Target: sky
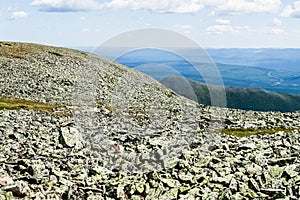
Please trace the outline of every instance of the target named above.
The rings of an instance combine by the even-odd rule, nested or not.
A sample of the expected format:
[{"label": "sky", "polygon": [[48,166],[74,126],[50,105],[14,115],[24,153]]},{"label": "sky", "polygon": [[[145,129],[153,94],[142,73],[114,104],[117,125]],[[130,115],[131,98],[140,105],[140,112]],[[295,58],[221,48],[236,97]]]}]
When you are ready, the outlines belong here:
[{"label": "sky", "polygon": [[212,48],[300,48],[300,0],[0,0],[0,41],[20,41],[67,47],[86,46],[98,46],[112,37],[127,31],[149,27],[162,28],[177,32],[193,40],[203,47]]}]

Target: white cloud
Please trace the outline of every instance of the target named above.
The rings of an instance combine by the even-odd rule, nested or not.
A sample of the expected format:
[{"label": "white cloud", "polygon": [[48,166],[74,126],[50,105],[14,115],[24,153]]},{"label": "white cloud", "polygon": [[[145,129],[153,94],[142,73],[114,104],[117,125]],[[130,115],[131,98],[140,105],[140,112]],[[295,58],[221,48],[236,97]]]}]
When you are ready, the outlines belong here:
[{"label": "white cloud", "polygon": [[231,21],[230,20],[222,19],[216,19],[216,23],[224,25],[227,25],[231,23]]},{"label": "white cloud", "polygon": [[209,17],[213,16],[212,17],[216,16],[216,12],[215,11],[211,11],[208,15]]},{"label": "white cloud", "polygon": [[211,26],[206,29],[207,32],[218,34],[221,34],[225,32],[234,32],[234,30],[232,26],[226,25],[213,25],[215,26]]},{"label": "white cloud", "polygon": [[282,29],[276,28],[272,28],[268,33],[275,35],[277,35],[288,34]]},{"label": "white cloud", "polygon": [[249,13],[270,12],[274,12],[278,11],[281,5],[281,0],[202,0],[205,5],[213,6],[214,8],[214,14],[245,14]]},{"label": "white cloud", "polygon": [[37,0],[33,0],[31,4],[33,6],[38,6],[41,10],[50,12],[53,11],[61,12],[70,11],[96,10],[98,10],[105,8],[110,8],[114,9],[127,8],[134,10],[144,9],[149,10],[155,12],[161,12],[184,13],[193,13],[198,11],[202,9],[203,5],[201,4],[201,0],[154,0],[148,1],[150,0],[112,0],[101,3],[95,0]]},{"label": "white cloud", "polygon": [[12,12],[13,8],[14,7],[10,6],[6,8],[6,11],[10,12],[11,10]]},{"label": "white cloud", "polygon": [[159,0],[151,0],[153,1],[145,0],[112,0],[109,2],[105,3],[105,7],[112,8],[129,8],[133,10],[137,10],[142,9],[148,10],[156,12],[163,12],[182,13],[193,13],[198,11],[202,9],[203,7],[200,0],[163,0],[165,1]]},{"label": "white cloud", "polygon": [[82,16],[81,15],[80,20],[84,21],[85,19],[86,21],[86,17]]},{"label": "white cloud", "polygon": [[207,32],[215,34],[222,34],[227,32],[228,33],[239,33],[243,31],[249,31],[249,27],[247,26],[238,26],[222,25],[213,25],[215,26],[211,26],[206,29]]},{"label": "white cloud", "polygon": [[293,12],[293,8],[289,5],[285,7],[285,8],[281,14],[282,17],[290,17],[294,11]]},{"label": "white cloud", "polygon": [[279,19],[275,17],[273,20],[274,25],[279,26],[281,26],[282,25],[282,21]]},{"label": "white cloud", "polygon": [[100,10],[106,8],[117,9],[126,8],[134,10],[150,10],[148,11],[167,13],[167,12],[176,13],[193,13],[197,12],[206,6],[209,6],[213,8],[211,14],[211,15],[224,14],[243,14],[247,13],[270,12],[277,12],[281,5],[281,0],[150,0],[105,0],[107,1],[94,0],[33,0],[31,4],[33,6],[37,6],[41,9],[39,10],[48,11],[64,12],[71,11]]},{"label": "white cloud", "polygon": [[61,12],[76,11],[95,10],[99,10],[103,8],[103,5],[100,3],[94,0],[47,0],[33,0],[31,4],[32,6],[36,6],[40,7],[40,10],[51,12]]},{"label": "white cloud", "polygon": [[300,18],[300,0],[299,1],[295,1],[292,6],[290,5],[286,6],[281,14],[281,16],[286,17],[291,17]]},{"label": "white cloud", "polygon": [[72,11],[96,10],[100,10],[104,8],[118,9],[125,8],[136,10],[150,10],[148,11],[167,13],[167,12],[176,13],[193,13],[197,12],[206,6],[209,6],[213,8],[213,10],[211,14],[215,15],[220,14],[243,14],[247,13],[270,12],[275,12],[280,8],[281,4],[281,0],[150,0],[107,0],[105,1],[95,0],[33,0],[31,4],[33,6],[38,6],[40,10],[52,12],[51,11],[61,12]]},{"label": "white cloud", "polygon": [[12,13],[10,19],[13,20],[15,20],[23,18],[27,18],[29,15],[30,14],[24,11],[15,11],[13,12]]}]

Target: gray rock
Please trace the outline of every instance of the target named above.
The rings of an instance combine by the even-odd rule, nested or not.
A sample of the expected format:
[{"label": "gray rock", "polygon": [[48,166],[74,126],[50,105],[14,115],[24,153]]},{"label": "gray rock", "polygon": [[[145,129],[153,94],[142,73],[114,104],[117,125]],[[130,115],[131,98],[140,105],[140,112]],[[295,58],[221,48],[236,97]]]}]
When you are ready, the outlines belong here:
[{"label": "gray rock", "polygon": [[286,191],[282,189],[275,189],[267,188],[263,188],[262,187],[261,192],[266,194],[273,198],[284,198],[286,195]]},{"label": "gray rock", "polygon": [[289,177],[290,178],[291,178],[295,177],[299,175],[300,167],[300,165],[298,164],[291,164],[293,165],[288,165],[284,170]]},{"label": "gray rock", "polygon": [[252,178],[250,178],[249,181],[249,188],[250,188],[257,192],[261,189],[260,188],[257,182]]},{"label": "gray rock", "polygon": [[254,163],[251,164],[251,165],[247,167],[247,173],[251,175],[257,174],[255,175],[261,175],[262,171],[262,167]]},{"label": "gray rock", "polygon": [[25,197],[27,192],[30,190],[26,182],[20,181],[18,181],[14,184],[5,186],[3,189],[6,191],[11,191],[14,196],[16,197],[23,198]]},{"label": "gray rock", "polygon": [[164,183],[169,187],[174,188],[176,187],[177,188],[180,184],[178,180],[176,180],[169,178],[162,178],[160,181]]},{"label": "gray rock", "polygon": [[239,151],[240,150],[246,150],[253,149],[257,146],[256,145],[255,143],[246,143],[248,144],[243,144],[239,146],[237,150]]},{"label": "gray rock", "polygon": [[189,173],[185,174],[184,173],[180,173],[178,176],[179,180],[184,182],[188,181],[192,181],[193,177],[193,175]]},{"label": "gray rock", "polygon": [[70,127],[62,127],[61,130],[60,134],[59,139],[60,144],[64,145],[66,147],[74,148],[79,149],[83,148],[83,139],[81,134],[76,128]]},{"label": "gray rock", "polygon": [[285,168],[284,167],[280,167],[276,165],[277,166],[274,166],[270,167],[270,173],[269,171],[270,176],[274,178],[279,179],[282,177],[283,172]]},{"label": "gray rock", "polygon": [[237,192],[238,190],[238,183],[235,178],[232,178],[230,182],[229,187],[232,191],[233,192]]},{"label": "gray rock", "polygon": [[163,193],[159,198],[160,199],[164,200],[177,199],[178,193],[178,188],[173,188]]}]

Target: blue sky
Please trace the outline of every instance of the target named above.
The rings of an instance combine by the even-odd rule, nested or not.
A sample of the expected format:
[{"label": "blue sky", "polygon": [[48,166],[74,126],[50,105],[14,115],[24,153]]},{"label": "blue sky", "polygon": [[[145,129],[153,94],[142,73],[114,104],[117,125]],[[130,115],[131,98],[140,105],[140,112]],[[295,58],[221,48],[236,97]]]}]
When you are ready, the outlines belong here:
[{"label": "blue sky", "polygon": [[181,33],[197,42],[203,47],[224,48],[259,48],[263,47],[300,48],[300,0],[184,0],[0,0],[0,41],[19,41],[39,43],[60,46],[97,46],[114,36],[126,31],[148,27],[164,28]]}]

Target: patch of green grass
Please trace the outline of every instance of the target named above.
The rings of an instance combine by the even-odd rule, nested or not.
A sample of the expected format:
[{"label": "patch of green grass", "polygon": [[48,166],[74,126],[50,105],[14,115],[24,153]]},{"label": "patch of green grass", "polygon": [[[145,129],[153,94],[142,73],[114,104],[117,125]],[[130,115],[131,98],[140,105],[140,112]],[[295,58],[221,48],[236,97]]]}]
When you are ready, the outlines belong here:
[{"label": "patch of green grass", "polygon": [[0,110],[19,110],[23,109],[28,110],[32,110],[48,112],[54,112],[54,110],[59,108],[63,108],[64,106],[56,104],[51,104],[35,102],[30,100],[21,99],[9,97],[3,97],[1,98],[0,99]]},{"label": "patch of green grass", "polygon": [[286,132],[287,133],[291,133],[291,132],[296,129],[288,128],[275,127],[271,129],[265,128],[238,128],[222,129],[221,132],[223,134],[231,135],[239,137],[244,137],[253,135],[266,134],[274,134],[280,131]]}]

